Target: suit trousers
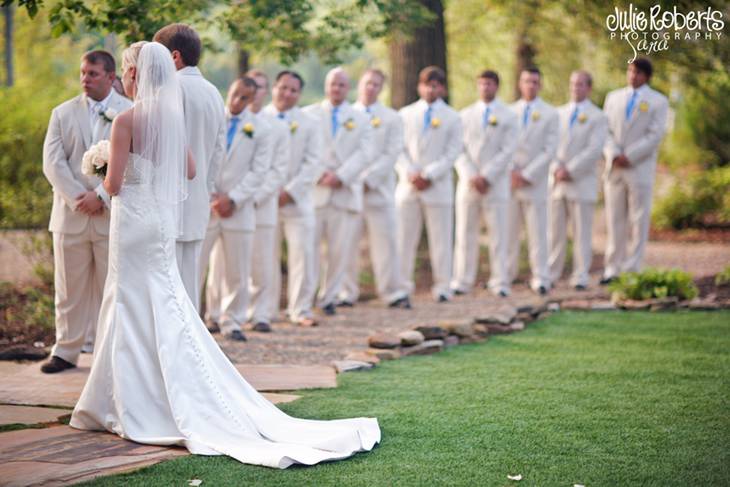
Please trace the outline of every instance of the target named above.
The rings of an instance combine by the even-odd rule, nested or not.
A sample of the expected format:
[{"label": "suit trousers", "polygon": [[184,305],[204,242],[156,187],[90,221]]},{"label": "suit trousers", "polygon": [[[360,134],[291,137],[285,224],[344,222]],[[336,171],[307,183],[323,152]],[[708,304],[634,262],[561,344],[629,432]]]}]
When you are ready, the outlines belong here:
[{"label": "suit trousers", "polygon": [[89,327],[96,327],[107,270],[109,237],[98,233],[91,223],[79,234],[53,233],[55,308],[56,341],[51,354],[71,363],[76,364]]},{"label": "suit trousers", "polygon": [[513,196],[509,204],[508,219],[508,238],[510,243],[508,251],[508,272],[510,282],[516,278],[519,270],[520,234],[524,225],[526,230],[529,253],[529,262],[532,275],[529,286],[535,291],[541,286],[550,289],[550,276],[548,262],[547,207],[547,201],[521,200]]},{"label": "suit trousers", "polygon": [[305,318],[311,318],[314,295],[316,287],[314,278],[315,246],[315,219],[313,214],[292,216],[284,215],[280,211],[275,249],[272,297],[269,301],[272,307],[270,313],[274,316],[278,314],[282,283],[280,267],[282,240],[286,239],[287,249],[287,312],[289,320],[296,322]]},{"label": "suit trousers", "polygon": [[637,183],[631,180],[623,169],[612,169],[604,183],[604,188],[607,224],[607,243],[605,256],[604,277],[613,277],[623,272],[639,271],[642,266],[650,226],[653,183]]},{"label": "suit trousers", "polygon": [[270,323],[278,310],[278,296],[274,295],[274,273],[281,270],[276,264],[276,226],[261,226],[257,225],[254,233],[250,287],[250,295],[251,301],[249,311],[249,318],[252,323]]},{"label": "suit trousers", "polygon": [[200,311],[200,292],[201,282],[199,272],[202,240],[184,241],[176,241],[176,253],[179,272],[185,288],[196,310]]},{"label": "suit trousers", "polygon": [[472,289],[476,281],[477,272],[479,265],[479,237],[482,218],[486,225],[488,238],[490,276],[488,282],[489,289],[494,293],[504,292],[508,294],[510,287],[510,281],[507,268],[508,260],[508,242],[507,238],[508,220],[508,201],[488,201],[483,197],[478,199],[470,198],[458,198],[456,205],[456,233],[454,263],[454,277],[451,285],[452,289],[468,292]]},{"label": "suit trousers", "polygon": [[221,312],[220,304],[221,300],[223,272],[225,265],[223,258],[222,242],[219,238],[213,245],[208,259],[207,272],[207,278],[205,273],[201,274],[200,282],[205,284],[205,294],[206,298],[205,319],[220,324]]},{"label": "suit trousers", "polygon": [[369,249],[378,296],[387,303],[391,303],[408,295],[400,275],[401,266],[398,251],[396,235],[396,222],[395,207],[391,206],[366,207],[361,215],[356,216],[352,234],[353,242],[347,274],[341,295],[341,299],[353,302],[357,301],[359,294],[359,244],[364,232],[367,232]]},{"label": "suit trousers", "polygon": [[251,269],[251,258],[253,243],[253,232],[247,231],[232,231],[216,227],[208,229],[202,248],[199,275],[201,282],[210,259],[212,248],[220,240],[222,259],[211,259],[214,264],[222,264],[222,270],[213,270],[214,277],[219,275],[220,289],[220,294],[216,297],[215,293],[210,294],[206,293],[206,305],[210,308],[209,317],[215,320],[215,315],[219,313],[218,321],[222,332],[227,333],[240,328],[241,324],[245,323],[249,304],[249,281]]},{"label": "suit trousers", "polygon": [[316,208],[315,244],[314,261],[314,283],[319,282],[318,303],[320,307],[335,303],[340,292],[348,269],[350,253],[352,252],[352,232],[357,214],[356,212],[339,208],[332,205]]},{"label": "suit trousers", "polygon": [[587,286],[590,280],[589,273],[592,260],[592,227],[595,202],[574,200],[563,197],[550,199],[549,216],[549,262],[551,281],[555,283],[561,276],[565,266],[568,227],[570,227],[573,243],[573,267],[570,280],[570,284],[574,286],[578,285]]},{"label": "suit trousers", "polygon": [[426,227],[430,260],[433,278],[432,295],[436,298],[440,295],[451,297],[450,283],[452,274],[453,254],[453,205],[433,206],[425,205],[416,199],[415,201],[401,201],[396,204],[398,220],[398,245],[400,250],[402,277],[405,281],[407,290],[410,294],[415,291],[414,270],[418,246],[424,222]]}]

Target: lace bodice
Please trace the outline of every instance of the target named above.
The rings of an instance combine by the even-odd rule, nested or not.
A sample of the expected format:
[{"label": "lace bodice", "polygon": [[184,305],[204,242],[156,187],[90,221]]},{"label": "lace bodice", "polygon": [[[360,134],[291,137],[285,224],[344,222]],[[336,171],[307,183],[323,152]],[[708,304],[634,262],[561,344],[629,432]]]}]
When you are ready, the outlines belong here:
[{"label": "lace bodice", "polygon": [[151,184],[153,171],[153,166],[152,162],[134,153],[130,153],[130,155],[124,177],[124,184]]}]

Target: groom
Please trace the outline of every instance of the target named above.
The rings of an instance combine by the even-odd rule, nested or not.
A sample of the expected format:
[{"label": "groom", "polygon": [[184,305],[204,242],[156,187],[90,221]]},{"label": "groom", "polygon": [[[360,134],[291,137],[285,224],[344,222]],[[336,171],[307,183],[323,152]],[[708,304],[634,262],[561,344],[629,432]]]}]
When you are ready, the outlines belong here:
[{"label": "groom", "polygon": [[131,102],[111,88],[117,74],[115,60],[109,52],[99,50],[86,53],[81,59],[80,76],[83,94],[65,102],[54,109],[51,116],[44,144],[43,159],[43,172],[53,188],[54,196],[49,228],[53,235],[56,340],[50,360],[41,367],[43,373],[54,373],[75,367],[87,330],[96,326],[107,269],[109,222],[109,198],[99,177],[82,175],[81,160],[88,148],[97,142],[109,138],[113,117],[130,107]]},{"label": "groom", "polygon": [[200,309],[200,282],[199,273],[202,245],[208,223],[210,198],[221,161],[225,158],[226,123],[223,100],[217,89],[203,77],[197,66],[201,53],[201,42],[197,32],[187,25],[178,23],[169,25],[157,31],[153,40],[166,46],[170,51],[178,73],[183,96],[187,142],[196,164],[196,177],[189,182],[188,196],[183,205],[183,231],[177,242],[177,261],[180,274],[187,292],[196,309]]}]

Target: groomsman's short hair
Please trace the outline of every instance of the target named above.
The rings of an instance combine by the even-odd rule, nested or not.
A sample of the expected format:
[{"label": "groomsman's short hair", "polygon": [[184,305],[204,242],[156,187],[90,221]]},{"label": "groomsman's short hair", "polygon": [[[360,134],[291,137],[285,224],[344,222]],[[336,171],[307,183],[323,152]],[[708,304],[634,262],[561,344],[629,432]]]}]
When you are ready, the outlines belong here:
[{"label": "groomsman's short hair", "polygon": [[174,23],[161,28],[154,36],[153,41],[158,42],[164,45],[172,52],[176,50],[180,53],[183,63],[187,66],[197,66],[200,59],[202,46],[199,35],[193,28],[185,24],[179,23]]},{"label": "groomsman's short hair", "polygon": [[386,78],[386,77],[385,73],[381,70],[377,68],[369,68],[363,73],[363,77],[366,74],[372,74],[376,75],[380,77],[382,82],[385,82]]},{"label": "groomsman's short hair", "polygon": [[104,70],[108,73],[116,73],[116,63],[114,58],[111,53],[104,50],[94,50],[84,54],[81,59],[88,62],[92,64],[103,64]]},{"label": "groomsman's short hair", "polygon": [[493,80],[499,86],[500,82],[499,76],[497,72],[493,70],[483,70],[478,77],[480,79],[489,79]]},{"label": "groomsman's short hair", "polygon": [[256,90],[258,89],[258,86],[256,82],[252,77],[246,76],[242,76],[238,78],[237,78],[232,82],[230,86],[232,87],[239,83],[240,83]]},{"label": "groomsman's short hair", "polygon": [[441,68],[437,66],[429,66],[422,69],[419,74],[419,83],[426,84],[435,81],[442,85],[442,86],[446,86],[446,75],[445,71]]},{"label": "groomsman's short hair", "polygon": [[542,78],[542,75],[540,69],[536,66],[529,66],[522,69],[522,72],[526,72],[538,75],[538,77]]},{"label": "groomsman's short hair", "polygon": [[245,76],[250,78],[259,77],[263,77],[266,81],[267,86],[268,88],[269,82],[269,78],[267,74],[263,71],[259,69],[250,69],[250,70],[246,72]]},{"label": "groomsman's short hair", "polygon": [[289,70],[281,70],[277,75],[275,81],[278,82],[281,78],[285,76],[289,76],[293,77],[299,81],[300,85],[300,90],[302,90],[305,84],[303,79],[297,72]]},{"label": "groomsman's short hair", "polygon": [[653,72],[653,67],[651,62],[648,58],[640,57],[636,59],[631,63],[637,70],[642,72],[646,75],[647,79],[651,79]]},{"label": "groomsman's short hair", "polygon": [[589,87],[592,87],[592,76],[589,72],[585,70],[580,69],[578,70],[574,70],[571,74],[571,76],[575,74],[575,75],[579,75],[584,77]]}]

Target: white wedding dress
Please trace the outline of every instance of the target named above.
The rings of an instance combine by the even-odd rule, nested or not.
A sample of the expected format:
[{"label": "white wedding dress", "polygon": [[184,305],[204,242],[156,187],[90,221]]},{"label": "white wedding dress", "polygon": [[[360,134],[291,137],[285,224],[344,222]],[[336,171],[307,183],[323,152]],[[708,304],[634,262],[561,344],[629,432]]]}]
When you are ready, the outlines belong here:
[{"label": "white wedding dress", "polygon": [[99,319],[98,334],[90,375],[71,418],[71,427],[87,430],[106,430],[140,443],[159,445],[184,445],[192,454],[227,455],[246,463],[282,468],[295,464],[313,465],[319,462],[346,458],[358,452],[372,449],[380,440],[380,431],[376,418],[363,418],[323,421],[292,418],[270,403],[242,378],[211,336],[187,296],[176,265],[175,243],[167,226],[175,224],[165,205],[158,205],[151,187],[153,164],[131,153],[120,194],[112,199],[109,251],[109,267]]}]

